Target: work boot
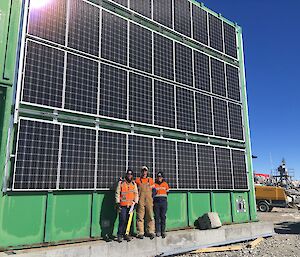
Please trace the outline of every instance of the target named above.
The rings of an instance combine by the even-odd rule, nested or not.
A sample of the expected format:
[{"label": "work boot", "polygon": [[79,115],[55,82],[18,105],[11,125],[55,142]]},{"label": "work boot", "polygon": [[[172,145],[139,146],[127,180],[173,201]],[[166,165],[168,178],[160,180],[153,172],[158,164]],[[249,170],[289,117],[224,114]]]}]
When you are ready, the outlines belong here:
[{"label": "work boot", "polygon": [[156,233],[156,237],[160,237],[162,235],[160,234],[162,233],[158,232]]},{"label": "work boot", "polygon": [[128,242],[132,240],[132,238],[130,236],[126,235],[124,236],[124,240],[126,240]]},{"label": "work boot", "polygon": [[122,236],[118,236],[117,238],[117,242],[121,243],[122,241]]},{"label": "work boot", "polygon": [[151,241],[152,240],[155,238],[155,234],[153,233],[152,232],[149,236]]},{"label": "work boot", "polygon": [[166,232],[163,232],[162,234],[162,238],[165,238],[166,236]]},{"label": "work boot", "polygon": [[143,239],[144,237],[144,235],[138,234],[137,237],[139,239]]}]

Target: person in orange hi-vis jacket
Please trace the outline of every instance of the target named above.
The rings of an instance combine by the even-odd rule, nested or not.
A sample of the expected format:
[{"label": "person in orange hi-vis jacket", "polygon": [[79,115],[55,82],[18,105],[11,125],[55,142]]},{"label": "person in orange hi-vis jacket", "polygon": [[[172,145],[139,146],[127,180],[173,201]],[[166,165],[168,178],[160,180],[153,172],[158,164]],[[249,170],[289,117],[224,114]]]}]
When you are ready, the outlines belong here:
[{"label": "person in orange hi-vis jacket", "polygon": [[166,238],[166,222],[167,202],[167,197],[169,190],[169,186],[165,180],[162,172],[158,172],[156,178],[155,184],[154,186],[155,190],[154,195],[154,203],[155,223],[156,235],[157,237],[162,236],[162,238]]},{"label": "person in orange hi-vis jacket", "polygon": [[[144,238],[145,230],[146,230],[147,235],[148,234],[151,240],[155,237],[155,230],[154,221],[153,206],[152,189],[154,188],[154,184],[153,179],[148,176],[148,168],[144,165],[141,170],[141,176],[136,178],[136,183],[138,187],[139,195],[139,203],[137,207],[137,223],[136,221],[137,227],[137,238],[143,239]],[[146,222],[146,229],[145,229],[144,225],[144,218]]]},{"label": "person in orange hi-vis jacket", "polygon": [[126,171],[125,179],[123,180],[121,179],[118,184],[115,195],[116,204],[119,214],[119,224],[118,228],[117,237],[118,242],[122,242],[123,236],[125,240],[129,241],[132,239],[127,235],[125,235],[125,231],[127,223],[129,218],[129,214],[130,208],[134,205],[138,203],[139,199],[137,186],[134,180],[133,179],[133,173],[130,169]]}]

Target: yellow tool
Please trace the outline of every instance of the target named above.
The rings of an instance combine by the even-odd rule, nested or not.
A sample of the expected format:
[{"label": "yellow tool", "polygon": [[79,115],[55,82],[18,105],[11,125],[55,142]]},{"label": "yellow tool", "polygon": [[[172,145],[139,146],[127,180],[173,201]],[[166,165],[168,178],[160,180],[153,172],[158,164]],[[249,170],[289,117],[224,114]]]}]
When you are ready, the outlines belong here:
[{"label": "yellow tool", "polygon": [[128,223],[126,229],[125,235],[129,235],[131,225],[133,217],[135,203],[134,202],[129,211],[129,216]]}]

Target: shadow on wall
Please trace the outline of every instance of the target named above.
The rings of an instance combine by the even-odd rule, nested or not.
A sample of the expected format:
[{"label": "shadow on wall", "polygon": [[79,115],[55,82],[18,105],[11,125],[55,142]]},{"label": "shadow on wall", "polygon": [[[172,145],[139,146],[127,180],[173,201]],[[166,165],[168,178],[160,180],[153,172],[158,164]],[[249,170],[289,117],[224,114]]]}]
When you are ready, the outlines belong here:
[{"label": "shadow on wall", "polygon": [[275,232],[279,234],[300,234],[300,222],[280,222],[282,223],[277,223],[275,228]]},{"label": "shadow on wall", "polygon": [[110,187],[111,190],[106,192],[103,199],[101,207],[100,216],[100,221],[99,219],[101,231],[101,236],[103,239],[108,241],[114,238],[113,234],[116,221],[118,214],[115,207],[115,187]]}]

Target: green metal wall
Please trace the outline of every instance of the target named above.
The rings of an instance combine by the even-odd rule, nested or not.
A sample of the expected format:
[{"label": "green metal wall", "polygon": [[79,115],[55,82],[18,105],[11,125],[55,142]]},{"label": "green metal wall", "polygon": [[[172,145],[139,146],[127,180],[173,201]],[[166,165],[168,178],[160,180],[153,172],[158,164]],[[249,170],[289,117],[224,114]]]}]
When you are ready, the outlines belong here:
[{"label": "green metal wall", "polygon": [[[15,193],[0,193],[0,249],[11,247],[22,247],[26,245],[32,245],[46,243],[56,243],[64,241],[87,239],[91,237],[97,238],[116,232],[117,224],[117,215],[114,209],[114,194],[110,191],[103,192],[81,192]],[[170,192],[167,225],[168,230],[194,226],[195,220],[204,213],[210,211],[218,211],[223,224],[248,222],[257,220],[252,171],[251,149],[250,142],[245,78],[244,71],[242,40],[242,32],[239,26],[238,42],[239,48],[240,68],[242,72],[242,87],[246,133],[246,148],[250,190],[246,192],[229,191],[215,192],[210,191]],[[1,151],[0,162],[0,185],[3,186],[3,179],[6,160],[6,150],[9,126],[13,107],[13,88],[15,80],[19,34],[22,0],[1,0],[0,5],[0,114],[0,147]],[[236,199],[245,199],[246,212],[237,212]]]}]

